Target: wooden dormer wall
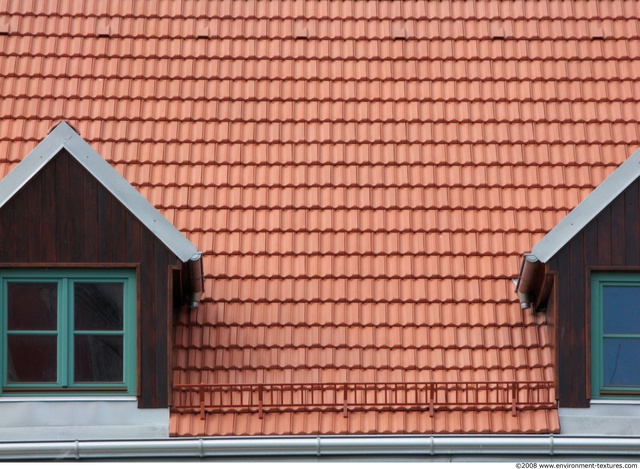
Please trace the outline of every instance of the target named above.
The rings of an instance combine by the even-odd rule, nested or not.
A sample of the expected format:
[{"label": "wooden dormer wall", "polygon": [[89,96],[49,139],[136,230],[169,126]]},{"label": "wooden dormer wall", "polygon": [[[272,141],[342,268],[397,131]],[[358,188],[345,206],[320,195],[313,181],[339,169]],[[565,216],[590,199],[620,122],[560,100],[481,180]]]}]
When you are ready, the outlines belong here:
[{"label": "wooden dormer wall", "polygon": [[138,386],[139,408],[163,408],[168,406],[170,393],[170,343],[172,319],[172,267],[179,267],[180,261],[108,191],[71,156],[63,150],[25,185],[0,211],[0,266],[5,268],[20,267],[136,267],[138,277]]},{"label": "wooden dormer wall", "polygon": [[547,272],[555,274],[554,289],[547,314],[551,315],[549,323],[554,333],[556,369],[559,386],[558,398],[561,407],[589,407],[591,374],[590,367],[590,275],[593,270],[621,271],[640,271],[640,183],[637,179],[568,243],[547,263]]}]

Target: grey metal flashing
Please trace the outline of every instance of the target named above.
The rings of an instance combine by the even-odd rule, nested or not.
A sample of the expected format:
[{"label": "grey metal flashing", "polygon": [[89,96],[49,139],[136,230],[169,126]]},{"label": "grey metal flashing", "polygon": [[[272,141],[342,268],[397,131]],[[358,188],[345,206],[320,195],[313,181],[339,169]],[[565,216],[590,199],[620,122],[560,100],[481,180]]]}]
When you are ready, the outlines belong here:
[{"label": "grey metal flashing", "polygon": [[0,397],[0,441],[19,443],[45,441],[53,438],[57,440],[88,440],[92,439],[107,440],[146,439],[167,438],[169,434],[169,408],[148,409],[139,407],[136,397],[128,398],[109,396],[34,396],[32,397]]},{"label": "grey metal flashing", "polygon": [[103,158],[66,122],[61,122],[0,182],[0,208],[4,205],[23,187],[50,161],[64,149],[92,175],[173,253],[185,263],[198,254],[198,249]]},{"label": "grey metal flashing", "polygon": [[545,263],[550,259],[617,197],[632,183],[640,176],[640,150],[637,150],[623,163],[590,194],[579,204],[558,224],[533,247],[532,253],[540,262]]},{"label": "grey metal flashing", "polygon": [[592,399],[588,408],[559,408],[558,413],[562,434],[566,436],[621,437],[640,436],[640,402],[629,400],[606,400]]}]

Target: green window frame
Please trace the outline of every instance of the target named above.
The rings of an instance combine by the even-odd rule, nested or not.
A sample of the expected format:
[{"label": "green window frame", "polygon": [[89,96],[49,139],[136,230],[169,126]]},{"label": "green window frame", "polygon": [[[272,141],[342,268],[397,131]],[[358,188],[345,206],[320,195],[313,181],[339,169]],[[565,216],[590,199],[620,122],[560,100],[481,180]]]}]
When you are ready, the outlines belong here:
[{"label": "green window frame", "polygon": [[132,269],[53,269],[12,269],[0,270],[0,306],[1,310],[0,333],[1,394],[8,395],[15,393],[39,395],[57,393],[86,394],[113,394],[134,395],[136,391],[137,337],[136,333],[137,313],[136,272]]},{"label": "green window frame", "polygon": [[591,378],[593,398],[614,398],[631,399],[640,397],[640,273],[632,272],[593,272],[591,276]]}]

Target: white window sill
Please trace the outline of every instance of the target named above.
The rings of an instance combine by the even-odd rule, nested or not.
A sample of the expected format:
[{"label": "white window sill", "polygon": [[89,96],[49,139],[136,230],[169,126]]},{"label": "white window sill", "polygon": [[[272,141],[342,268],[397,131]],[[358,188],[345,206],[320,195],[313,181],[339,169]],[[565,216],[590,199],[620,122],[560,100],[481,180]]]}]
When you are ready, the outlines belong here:
[{"label": "white window sill", "polygon": [[91,396],[69,395],[56,395],[54,396],[0,396],[0,403],[5,402],[137,402],[137,396],[117,396],[101,395]]},{"label": "white window sill", "polygon": [[638,398],[620,399],[602,399],[592,398],[590,402],[591,405],[640,405],[640,396]]}]

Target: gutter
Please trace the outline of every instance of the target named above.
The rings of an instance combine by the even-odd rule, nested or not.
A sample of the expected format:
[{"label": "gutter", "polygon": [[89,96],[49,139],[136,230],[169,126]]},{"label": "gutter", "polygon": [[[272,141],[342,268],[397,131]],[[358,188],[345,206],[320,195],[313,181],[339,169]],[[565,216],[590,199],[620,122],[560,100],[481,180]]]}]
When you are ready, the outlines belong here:
[{"label": "gutter", "polygon": [[188,298],[188,304],[191,309],[197,308],[200,300],[204,291],[204,278],[202,256],[202,252],[196,252],[186,264],[189,285]]},{"label": "gutter", "polygon": [[177,438],[153,440],[85,441],[67,441],[0,443],[0,460],[109,459],[206,458],[287,457],[360,456],[461,456],[516,456],[520,455],[539,456],[640,456],[640,437],[596,437],[534,436],[505,435],[501,436],[475,436],[454,435],[450,436],[313,436],[295,437]]},{"label": "gutter", "polygon": [[530,253],[523,255],[523,260],[518,278],[516,282],[516,292],[520,301],[521,309],[529,309],[531,306],[531,297],[533,280],[538,268],[541,264],[536,256]]}]

